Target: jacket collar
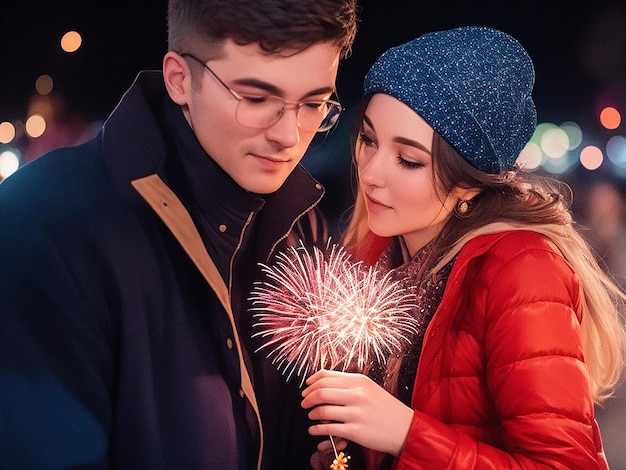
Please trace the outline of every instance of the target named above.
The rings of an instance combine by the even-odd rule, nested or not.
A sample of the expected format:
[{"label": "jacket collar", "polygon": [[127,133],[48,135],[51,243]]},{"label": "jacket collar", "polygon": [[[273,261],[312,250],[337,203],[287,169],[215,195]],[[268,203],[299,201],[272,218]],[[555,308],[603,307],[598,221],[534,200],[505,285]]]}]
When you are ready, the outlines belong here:
[{"label": "jacket collar", "polygon": [[[167,157],[172,148],[171,142],[173,133],[181,133],[178,138],[196,154],[200,152],[207,157],[184,119],[180,110],[171,102],[164,86],[162,73],[157,71],[144,71],[139,73],[134,82],[104,124],[102,137],[107,167],[119,192],[131,197],[137,196],[129,182],[156,173],[169,184],[171,168],[167,168]],[[275,223],[277,232],[285,233],[301,214],[317,204],[323,195],[323,187],[299,164],[280,189],[269,197],[265,197],[273,215],[268,216]],[[223,205],[225,189],[246,207],[258,207],[259,196],[244,191],[209,158],[213,167],[210,172],[221,172],[220,186],[206,189],[193,189],[197,192],[191,196],[197,200],[219,196],[219,200]],[[167,115],[173,112],[170,123],[163,122],[162,107]],[[206,185],[193,183],[194,187],[201,188]],[[205,190],[213,193],[204,194]]]},{"label": "jacket collar", "polygon": [[166,93],[161,72],[143,72],[138,75],[133,84],[125,94],[104,124],[102,132],[102,142],[106,166],[118,191],[128,196],[137,195],[129,183],[133,180],[141,177],[160,172],[166,157],[166,147],[160,127],[156,117]]}]

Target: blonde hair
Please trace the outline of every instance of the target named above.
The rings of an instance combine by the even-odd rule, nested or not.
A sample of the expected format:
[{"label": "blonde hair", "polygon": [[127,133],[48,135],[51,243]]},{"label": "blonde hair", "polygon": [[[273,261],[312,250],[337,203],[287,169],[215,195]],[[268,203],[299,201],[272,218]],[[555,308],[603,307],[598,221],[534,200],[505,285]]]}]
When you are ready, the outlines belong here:
[{"label": "blonde hair", "polygon": [[494,223],[468,233],[453,246],[431,271],[436,272],[454,257],[468,241],[479,235],[507,230],[531,230],[541,234],[548,238],[571,266],[580,282],[582,315],[581,330],[581,338],[584,360],[589,372],[591,396],[598,405],[611,396],[620,379],[626,360],[626,335],[623,316],[626,311],[626,295],[611,278],[599,265],[589,245],[571,224],[561,226],[554,224],[518,224],[508,223]]},{"label": "blonde hair", "polygon": [[[591,248],[575,227],[570,210],[571,191],[565,183],[516,170],[494,175],[481,172],[470,165],[436,133],[433,139],[433,177],[443,194],[447,194],[453,186],[480,188],[481,193],[471,201],[471,211],[465,215],[456,214],[451,217],[435,240],[433,253],[426,262],[418,282],[422,282],[451,261],[467,242],[479,235],[507,230],[532,230],[547,237],[573,269],[580,282],[582,315],[581,338],[584,360],[589,373],[591,397],[598,404],[610,397],[619,381],[626,362],[626,333],[624,319],[626,312],[626,294],[600,266]],[[349,224],[341,241],[356,258],[374,264],[387,242],[371,232],[367,222],[367,215],[362,195],[358,192]],[[399,364],[392,360],[387,373],[397,375]],[[358,142],[353,138],[355,152],[358,152]]]}]

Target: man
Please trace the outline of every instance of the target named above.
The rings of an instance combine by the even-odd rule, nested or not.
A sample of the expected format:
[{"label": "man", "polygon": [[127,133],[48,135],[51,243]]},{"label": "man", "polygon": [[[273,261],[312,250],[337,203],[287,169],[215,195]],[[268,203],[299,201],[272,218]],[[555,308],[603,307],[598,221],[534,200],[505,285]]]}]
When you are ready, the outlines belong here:
[{"label": "man", "polygon": [[333,98],[338,62],[351,48],[356,25],[354,0],[170,0],[168,16],[169,50],[164,56],[162,72],[142,72],[105,123],[98,137],[82,146],[54,151],[21,169],[0,185],[0,454],[2,467],[177,468],[194,469],[305,468],[316,444],[308,439],[306,415],[300,409],[298,384],[286,382],[251,341],[252,320],[246,300],[259,271],[258,265],[301,237],[308,243],[323,241],[323,228],[313,214],[324,189],[298,165],[315,133],[331,128],[342,108]]}]

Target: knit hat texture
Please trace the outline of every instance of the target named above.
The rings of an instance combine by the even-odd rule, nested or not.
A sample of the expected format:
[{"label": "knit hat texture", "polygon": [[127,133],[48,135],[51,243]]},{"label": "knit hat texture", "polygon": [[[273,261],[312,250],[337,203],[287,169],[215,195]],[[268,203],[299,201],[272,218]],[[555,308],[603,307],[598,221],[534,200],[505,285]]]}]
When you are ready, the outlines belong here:
[{"label": "knit hat texture", "polygon": [[427,122],[473,166],[487,173],[499,173],[512,167],[522,149],[532,136],[537,122],[536,111],[531,94],[534,83],[534,67],[528,54],[518,41],[506,33],[488,27],[469,26],[429,33],[386,51],[374,64],[367,74],[364,83],[364,93],[383,93],[393,96],[410,107]]}]

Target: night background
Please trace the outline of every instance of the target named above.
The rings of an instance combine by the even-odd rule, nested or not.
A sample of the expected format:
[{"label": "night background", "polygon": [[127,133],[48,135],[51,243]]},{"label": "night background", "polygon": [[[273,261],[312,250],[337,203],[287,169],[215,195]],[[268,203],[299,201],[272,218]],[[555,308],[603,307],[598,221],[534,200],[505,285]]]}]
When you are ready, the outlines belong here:
[{"label": "night background", "polygon": [[[352,55],[341,64],[338,80],[338,96],[346,110],[338,127],[330,135],[318,137],[302,163],[328,188],[323,208],[338,228],[351,201],[348,135],[353,110],[360,97],[362,80],[368,68],[384,50],[427,32],[465,25],[491,26],[511,34],[527,49],[535,64],[536,82],[534,93],[539,122],[557,127],[565,123],[575,123],[581,134],[579,146],[567,150],[566,163],[552,167],[548,164],[537,169],[570,183],[574,191],[574,209],[577,220],[590,228],[588,235],[610,270],[621,283],[626,279],[626,232],[624,226],[624,204],[626,190],[626,1],[476,1],[472,2],[399,0],[361,0],[359,28]],[[4,154],[11,151],[21,166],[55,146],[75,144],[93,134],[95,126],[107,117],[141,69],[159,69],[166,49],[166,1],[142,0],[110,1],[106,2],[61,0],[42,2],[6,1],[0,8],[0,126],[11,122],[17,133],[12,140],[0,138],[0,182]],[[615,469],[626,468],[626,398],[623,386],[618,396],[597,412],[610,464]],[[46,133],[35,139],[27,136],[24,130],[26,119],[34,112],[48,113]],[[75,53],[65,53],[60,46],[61,37],[72,29],[82,35],[82,46]],[[581,164],[579,158],[587,145],[599,149],[604,157],[597,168],[591,169]],[[621,121],[612,129],[600,124],[600,111],[611,106],[621,114]],[[44,73],[53,78],[53,91],[44,97],[36,92],[35,81]]]},{"label": "night background", "polygon": [[[365,0],[360,2],[361,7],[359,31],[352,55],[343,65],[338,88],[343,100],[358,96],[360,82],[369,65],[387,48],[429,31],[470,24],[489,26],[501,29],[519,39],[535,61],[537,80],[534,95],[537,102],[540,120],[577,120],[593,128],[596,108],[604,103],[623,104],[626,81],[626,7],[623,2],[596,1],[456,2],[445,0],[427,3],[414,0]],[[106,117],[140,69],[160,67],[162,56],[166,49],[166,1],[139,0],[98,2],[61,0],[36,6],[30,2],[5,2],[0,15],[0,121],[20,118],[25,114],[27,99],[33,91],[33,81],[44,72],[54,77],[59,92],[67,93],[72,105],[96,118]],[[83,46],[74,54],[63,53],[59,46],[60,37],[69,30],[77,30],[83,36]]]}]

